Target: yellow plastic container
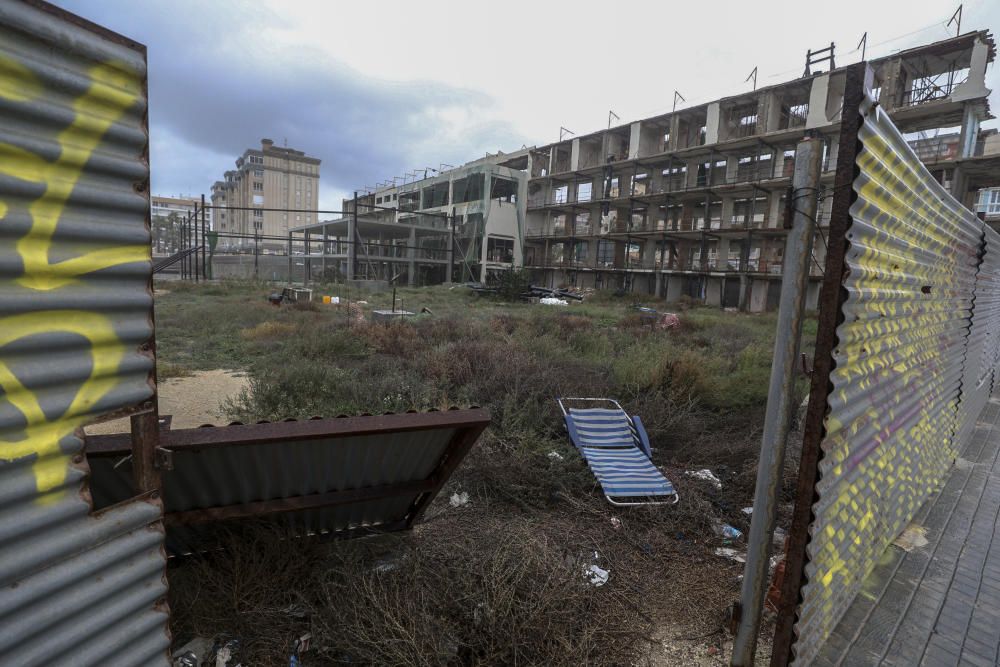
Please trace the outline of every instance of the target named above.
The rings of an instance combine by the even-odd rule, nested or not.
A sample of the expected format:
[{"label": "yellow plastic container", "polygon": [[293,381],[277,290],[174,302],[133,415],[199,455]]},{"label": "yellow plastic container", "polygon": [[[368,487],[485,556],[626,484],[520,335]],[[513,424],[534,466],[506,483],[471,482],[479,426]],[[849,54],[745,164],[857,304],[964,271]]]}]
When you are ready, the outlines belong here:
[{"label": "yellow plastic container", "polygon": [[330,304],[331,302],[331,298],[329,295],[325,295],[321,298],[323,298],[323,303],[326,304]]}]

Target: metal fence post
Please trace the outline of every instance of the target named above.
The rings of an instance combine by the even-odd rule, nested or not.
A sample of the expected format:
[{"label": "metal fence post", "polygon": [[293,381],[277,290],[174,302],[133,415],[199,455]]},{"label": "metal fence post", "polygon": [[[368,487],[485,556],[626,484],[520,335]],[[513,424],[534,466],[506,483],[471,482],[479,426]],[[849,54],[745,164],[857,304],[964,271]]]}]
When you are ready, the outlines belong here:
[{"label": "metal fence post", "polygon": [[822,155],[822,141],[815,138],[804,138],[797,144],[792,185],[793,226],[787,236],[773,361],[758,470],[748,548],[740,601],[741,615],[731,661],[733,667],[753,665],[764,598],[768,584],[768,570],[777,511],[778,498],[782,485],[785,449],[792,414],[794,381],[810,270]]}]

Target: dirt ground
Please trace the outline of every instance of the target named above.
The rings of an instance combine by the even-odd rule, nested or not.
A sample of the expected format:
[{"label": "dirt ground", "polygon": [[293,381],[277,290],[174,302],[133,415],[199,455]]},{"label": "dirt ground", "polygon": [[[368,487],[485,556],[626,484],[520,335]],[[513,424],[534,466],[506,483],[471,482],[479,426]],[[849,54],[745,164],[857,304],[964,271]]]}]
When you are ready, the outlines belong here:
[{"label": "dirt ground", "polygon": [[[172,415],[171,428],[193,428],[207,424],[224,425],[230,422],[221,412],[221,406],[225,400],[238,394],[247,385],[247,379],[245,374],[228,370],[219,369],[207,371],[195,371],[189,376],[172,378],[162,381],[158,386],[159,411],[161,415]],[[130,428],[128,417],[85,427],[86,433],[92,435],[128,432]]]}]

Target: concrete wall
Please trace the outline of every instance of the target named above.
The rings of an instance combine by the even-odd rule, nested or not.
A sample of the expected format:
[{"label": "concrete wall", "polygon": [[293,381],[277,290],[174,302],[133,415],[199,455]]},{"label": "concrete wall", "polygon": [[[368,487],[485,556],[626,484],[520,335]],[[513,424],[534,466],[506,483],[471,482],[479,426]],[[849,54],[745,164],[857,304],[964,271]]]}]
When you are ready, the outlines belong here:
[{"label": "concrete wall", "polygon": [[[288,256],[268,255],[259,255],[256,273],[254,267],[254,255],[231,255],[217,256],[212,259],[212,278],[217,279],[258,279],[266,281],[289,282],[288,271]],[[302,282],[304,274],[304,259],[300,256],[293,256],[292,282]]]}]

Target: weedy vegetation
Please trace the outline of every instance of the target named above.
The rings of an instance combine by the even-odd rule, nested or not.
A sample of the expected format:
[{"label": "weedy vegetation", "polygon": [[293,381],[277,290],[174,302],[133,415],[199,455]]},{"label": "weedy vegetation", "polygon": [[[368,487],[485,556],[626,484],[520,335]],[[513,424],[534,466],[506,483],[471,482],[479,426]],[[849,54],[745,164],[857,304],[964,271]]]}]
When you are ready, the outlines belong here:
[{"label": "weedy vegetation", "polygon": [[[308,664],[431,665],[642,664],[659,626],[680,627],[698,636],[721,635],[724,610],[738,595],[740,565],[712,554],[722,542],[712,529],[720,521],[746,531],[750,519],[740,509],[751,504],[776,324],[773,314],[738,314],[705,307],[684,307],[676,330],[650,328],[633,308],[639,298],[598,292],[566,307],[513,303],[444,287],[398,290],[407,310],[433,313],[385,325],[350,318],[348,308],[314,304],[276,308],[266,303],[267,285],[223,283],[200,286],[171,283],[156,303],[158,362],[176,376],[197,369],[234,368],[248,372],[249,387],[224,406],[231,418],[242,422],[476,406],[489,408],[493,421],[422,523],[410,533],[339,542],[291,539],[268,527],[246,525],[228,534],[229,548],[184,562],[170,572],[175,641],[223,633],[240,637],[254,664],[287,664],[293,638],[306,631],[314,635]],[[669,507],[612,508],[567,439],[555,398],[559,396],[608,396],[642,418],[654,446],[654,459],[680,491],[681,503]],[[316,291],[369,302],[363,308],[388,307],[392,294],[347,293],[341,285]],[[581,573],[592,562],[611,572],[607,585],[592,587]],[[723,482],[721,490],[684,472],[709,467]],[[793,450],[786,467],[786,501],[791,498],[797,461]],[[469,506],[450,508],[446,499],[454,490],[470,493]],[[807,319],[803,352],[815,336],[815,320]],[[648,296],[640,303],[665,310],[676,309]],[[805,377],[796,389],[805,396]]]}]

